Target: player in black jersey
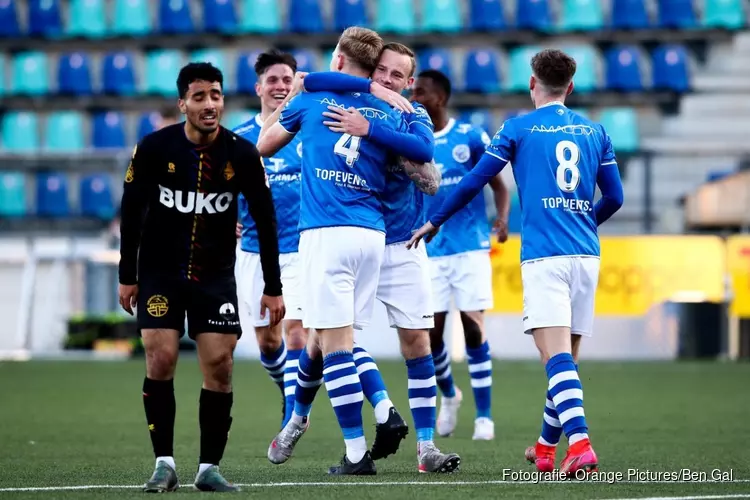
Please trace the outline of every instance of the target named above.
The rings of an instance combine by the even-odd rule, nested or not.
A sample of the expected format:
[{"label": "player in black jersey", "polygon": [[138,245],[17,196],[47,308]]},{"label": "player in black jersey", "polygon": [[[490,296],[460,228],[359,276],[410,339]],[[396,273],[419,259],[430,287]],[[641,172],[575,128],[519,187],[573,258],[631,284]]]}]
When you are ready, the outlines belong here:
[{"label": "player in black jersey", "polygon": [[235,230],[238,192],[245,196],[258,229],[261,263],[265,285],[261,311],[269,310],[272,325],[279,324],[285,313],[279,267],[279,255],[274,207],[264,168],[255,146],[219,125],[223,109],[223,76],[218,69],[207,63],[192,63],[182,68],[177,81],[180,112],[186,116],[186,122],[168,126],[145,137],[135,149],[125,177],[121,214],[121,257],[119,269],[119,293],[121,306],[132,315],[135,304],[146,357],[146,376],[143,386],[143,399],[156,462],[155,471],[143,490],[151,492],[174,491],[178,486],[173,455],[175,404],[173,381],[177,361],[179,338],[183,335],[186,315],[189,336],[196,340],[203,382],[200,398],[199,421],[201,434],[199,468],[194,485],[203,491],[234,491],[238,489],[219,474],[218,466],[224,452],[231,424],[233,352],[240,334],[234,269],[236,248]]}]

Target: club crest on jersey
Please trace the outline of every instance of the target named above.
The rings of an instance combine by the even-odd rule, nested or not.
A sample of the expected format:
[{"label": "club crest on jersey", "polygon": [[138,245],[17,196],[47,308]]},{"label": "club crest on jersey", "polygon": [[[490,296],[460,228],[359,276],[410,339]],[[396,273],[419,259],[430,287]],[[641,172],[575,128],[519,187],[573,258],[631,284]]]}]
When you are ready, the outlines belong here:
[{"label": "club crest on jersey", "polygon": [[168,173],[175,173],[176,168],[175,164],[170,162],[169,164],[168,162]]},{"label": "club crest on jersey", "polygon": [[134,179],[134,171],[132,163],[132,159],[125,173],[125,182],[127,183],[131,183]]},{"label": "club crest on jersey", "polygon": [[232,163],[228,161],[225,166],[223,173],[224,178],[228,181],[230,180],[235,176],[235,172],[233,168]]},{"label": "club crest on jersey", "polygon": [[467,144],[459,144],[454,147],[452,151],[452,156],[455,161],[460,163],[464,163],[470,159],[470,150]]}]

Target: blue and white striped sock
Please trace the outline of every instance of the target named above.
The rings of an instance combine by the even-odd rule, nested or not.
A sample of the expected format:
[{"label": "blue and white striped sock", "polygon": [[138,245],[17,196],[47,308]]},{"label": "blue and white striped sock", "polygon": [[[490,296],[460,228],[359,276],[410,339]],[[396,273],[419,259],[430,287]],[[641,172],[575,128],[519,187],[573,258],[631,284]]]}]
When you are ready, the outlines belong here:
[{"label": "blue and white striped sock", "polygon": [[467,348],[468,365],[475,402],[477,418],[484,417],[491,418],[491,399],[492,377],[492,363],[490,353],[489,345],[486,340],[482,345],[477,348]]},{"label": "blue and white striped sock", "polygon": [[311,359],[308,354],[306,349],[303,349],[298,360],[297,381],[296,383],[294,409],[291,419],[298,423],[302,423],[305,417],[309,416],[314,399],[317,392],[323,382],[323,360],[321,356],[316,359]]},{"label": "blue and white striped sock", "polygon": [[304,349],[300,349],[298,350],[287,350],[287,359],[284,370],[284,386],[285,408],[285,416],[281,427],[285,426],[291,417],[294,409],[299,358]]},{"label": "blue and white striped sock", "polygon": [[353,354],[356,367],[364,395],[373,407],[375,418],[377,423],[381,424],[386,422],[389,416],[390,409],[394,406],[388,395],[384,381],[378,368],[374,360],[366,350],[355,344]]},{"label": "blue and white striped sock", "polygon": [[436,422],[436,407],[437,391],[435,369],[432,354],[422,357],[406,361],[408,380],[408,393],[409,403],[416,430],[418,443],[433,441],[434,430]]},{"label": "blue and white striped sock", "polygon": [[450,365],[451,361],[444,343],[442,343],[440,348],[435,352],[433,354],[436,377],[437,384],[440,389],[441,393],[444,397],[451,398],[456,396],[455,387]]},{"label": "blue and white striped sock", "polygon": [[548,446],[555,446],[558,444],[562,434],[562,428],[556,409],[549,391],[547,391],[545,408],[544,409],[541,434],[538,441],[540,444]]},{"label": "blue and white striped sock", "polygon": [[362,415],[361,414],[364,397],[354,361],[353,353],[349,351],[335,351],[325,356],[323,361],[324,365],[323,373],[327,392],[343,434],[346,446],[346,455],[349,460],[354,463],[361,461],[367,451],[366,441],[364,435]]},{"label": "blue and white striped sock", "polygon": [[546,370],[549,381],[548,387],[550,396],[558,414],[558,418],[567,437],[569,446],[588,437],[588,429],[585,417],[583,403],[583,390],[573,358],[570,353],[561,353],[552,357],[546,364]]},{"label": "blue and white striped sock", "polygon": [[287,357],[287,351],[285,343],[282,338],[282,344],[277,350],[271,353],[265,353],[261,351],[260,356],[261,363],[273,381],[283,390],[284,374],[284,369]]}]

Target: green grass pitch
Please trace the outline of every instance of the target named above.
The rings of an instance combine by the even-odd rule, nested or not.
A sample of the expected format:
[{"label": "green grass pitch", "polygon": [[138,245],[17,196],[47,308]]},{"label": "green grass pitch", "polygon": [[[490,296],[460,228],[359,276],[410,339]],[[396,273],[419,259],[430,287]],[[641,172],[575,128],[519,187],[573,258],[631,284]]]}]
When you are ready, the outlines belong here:
[{"label": "green grass pitch", "polygon": [[[378,476],[332,480],[326,476],[327,467],[339,461],[344,445],[324,388],[320,391],[311,416],[312,424],[289,463],[276,467],[266,460],[266,449],[280,422],[280,395],[258,362],[236,362],[234,422],[222,469],[229,480],[246,485],[239,497],[305,498],[420,498],[460,500],[471,498],[725,498],[750,498],[750,364],[691,363],[608,363],[583,361],[580,366],[591,438],[600,459],[600,472],[623,473],[627,481],[627,469],[658,472],[721,470],[733,474],[734,483],[663,482],[576,482],[539,484],[514,482],[507,472],[530,472],[534,469],[523,461],[523,450],[538,437],[547,381],[539,363],[494,361],[493,410],[497,436],[494,442],[472,442],[473,402],[465,364],[454,364],[455,379],[466,395],[455,437],[435,440],[440,448],[461,454],[461,471],[447,476],[417,474],[413,428],[398,454],[378,462]],[[0,364],[0,498],[141,498],[144,494],[134,487],[146,481],[154,465],[141,400],[143,361],[113,362],[37,362]],[[177,408],[175,456],[183,488],[173,496],[197,498],[190,487],[197,467],[198,443],[197,404],[201,378],[195,358],[183,357],[176,376]],[[411,425],[406,392],[406,371],[402,362],[380,362],[380,367],[395,405]],[[375,429],[370,406],[366,404],[363,412],[370,445]],[[88,485],[129,486],[125,488],[78,490],[54,489],[59,487]],[[558,465],[566,446],[558,450]]]}]

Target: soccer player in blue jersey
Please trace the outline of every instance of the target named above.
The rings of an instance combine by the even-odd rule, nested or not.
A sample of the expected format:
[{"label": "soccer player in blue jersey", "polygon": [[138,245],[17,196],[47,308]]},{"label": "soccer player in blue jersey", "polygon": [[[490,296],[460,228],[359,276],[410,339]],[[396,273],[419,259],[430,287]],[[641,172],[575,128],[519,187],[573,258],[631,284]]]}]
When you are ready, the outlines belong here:
[{"label": "soccer player in blue jersey", "polygon": [[[473,440],[490,440],[494,438],[494,424],[491,413],[492,364],[489,347],[484,330],[484,311],[493,305],[492,274],[489,252],[490,246],[490,229],[485,208],[484,194],[480,193],[447,222],[444,228],[426,247],[432,267],[433,302],[435,313],[435,325],[430,334],[438,384],[442,397],[437,423],[437,432],[442,436],[450,436],[456,428],[459,407],[462,401],[462,392],[454,385],[450,364],[450,357],[444,341],[445,320],[451,305],[451,296],[460,312],[476,409]],[[484,130],[449,117],[447,106],[451,92],[451,83],[443,73],[435,70],[427,70],[419,74],[414,89],[414,99],[425,106],[435,126],[435,161],[442,173],[441,185],[436,196],[427,199],[427,213],[435,210],[452,192],[460,180],[475,167],[491,140]],[[507,187],[499,175],[490,181],[497,213],[495,225],[500,243],[507,240],[507,221],[510,203]]]},{"label": "soccer player in blue jersey", "polygon": [[[495,135],[490,146],[476,167],[466,175],[439,209],[431,213],[429,220],[413,237],[408,246],[416,245],[423,237],[432,238],[446,221],[464,206],[510,162],[513,169],[522,209],[522,228],[521,267],[524,301],[524,330],[532,335],[546,369],[548,384],[542,434],[531,454],[539,471],[553,471],[556,445],[564,431],[569,446],[560,468],[562,474],[574,475],[578,470],[591,471],[598,469],[598,460],[589,439],[583,403],[583,391],[576,365],[581,336],[592,336],[595,298],[600,264],[600,247],[597,228],[617,211],[623,203],[623,193],[615,154],[609,137],[603,127],[565,108],[564,100],[572,91],[576,62],[562,51],[548,49],[536,54],[531,62],[530,94],[536,110],[526,115],[507,120]],[[601,189],[601,199],[595,203],[596,185]]]}]

